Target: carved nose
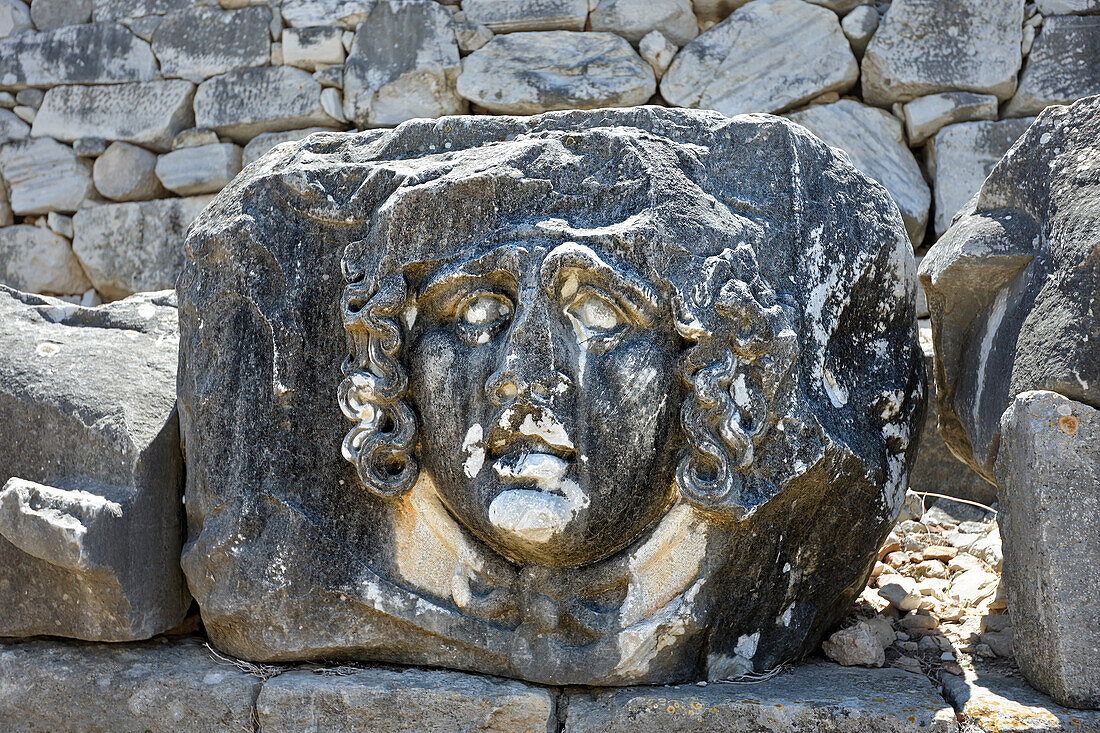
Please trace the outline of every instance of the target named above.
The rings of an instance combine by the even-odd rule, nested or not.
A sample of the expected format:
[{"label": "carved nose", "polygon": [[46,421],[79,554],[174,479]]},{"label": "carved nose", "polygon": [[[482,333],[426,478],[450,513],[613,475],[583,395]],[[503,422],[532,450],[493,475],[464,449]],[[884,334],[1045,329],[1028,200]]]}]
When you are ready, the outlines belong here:
[{"label": "carved nose", "polygon": [[508,334],[499,366],[488,379],[485,386],[487,395],[491,403],[498,407],[515,400],[529,401],[538,404],[548,404],[555,396],[563,394],[573,383],[568,377],[554,367],[561,359],[555,357],[556,346],[549,314],[545,306],[536,305],[518,312]]}]

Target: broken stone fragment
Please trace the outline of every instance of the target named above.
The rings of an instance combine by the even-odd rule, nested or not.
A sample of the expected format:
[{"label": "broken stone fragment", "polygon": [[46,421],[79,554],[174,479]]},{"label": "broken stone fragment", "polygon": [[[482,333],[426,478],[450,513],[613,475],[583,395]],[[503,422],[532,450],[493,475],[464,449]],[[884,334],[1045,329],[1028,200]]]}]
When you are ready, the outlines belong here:
[{"label": "broken stone fragment", "polygon": [[169,151],[173,137],[180,131],[193,125],[192,103],[195,91],[194,84],[181,80],[158,81],[96,86],[59,86],[49,90],[35,120],[32,134],[37,137],[46,136],[68,142],[90,136],[140,145],[158,151]]},{"label": "broken stone fragment", "polygon": [[1050,105],[1067,104],[1084,97],[1100,94],[1100,21],[1090,16],[1047,17],[1044,22],[1021,74],[1019,87],[1005,109],[1005,115],[1011,117],[1024,117],[1037,114]]},{"label": "broken stone fragment", "polygon": [[753,112],[780,112],[797,106],[829,91],[844,92],[859,79],[859,67],[835,13],[799,0],[757,0],[738,9],[726,19],[682,48],[662,80],[660,93],[670,103],[678,106],[714,109],[728,115]]},{"label": "broken stone fragment", "polygon": [[[514,33],[497,36],[485,46],[466,58],[457,82],[458,93],[470,101],[491,111],[503,114],[531,114],[558,109],[632,106],[645,103],[657,88],[653,70],[625,40],[611,33],[552,31]],[[586,84],[575,84],[577,67],[585,68]]]},{"label": "broken stone fragment", "polygon": [[67,213],[75,212],[87,200],[95,198],[96,194],[92,179],[91,163],[76,156],[74,149],[50,138],[31,138],[0,146],[0,169],[10,190],[10,202],[13,212],[18,215],[43,214],[52,211]]},{"label": "broken stone fragment", "polygon": [[568,30],[583,31],[589,10],[590,0],[505,0],[466,0],[462,8],[470,21],[484,25],[497,34],[527,31]]},{"label": "broken stone fragment", "polygon": [[51,231],[35,226],[18,225],[0,227],[0,283],[22,291],[55,295],[79,295],[91,286],[73,252],[67,239]]},{"label": "broken stone fragment", "polygon": [[822,645],[822,649],[826,656],[844,666],[882,667],[885,663],[885,652],[879,636],[871,626],[863,621],[852,626],[835,632]]},{"label": "broken stone fragment", "polygon": [[917,146],[933,135],[946,125],[975,120],[993,120],[997,119],[998,101],[994,95],[978,94],[967,92],[946,92],[919,97],[904,104],[904,117],[910,145]]},{"label": "broken stone fragment", "polygon": [[58,635],[90,640],[117,641],[146,638],[179,624],[191,602],[177,562],[183,535],[180,520],[182,465],[174,403],[176,314],[168,294],[150,294],[92,309],[0,287],[0,317],[5,325],[0,352],[0,442],[7,447],[0,458],[0,589],[0,636]]}]

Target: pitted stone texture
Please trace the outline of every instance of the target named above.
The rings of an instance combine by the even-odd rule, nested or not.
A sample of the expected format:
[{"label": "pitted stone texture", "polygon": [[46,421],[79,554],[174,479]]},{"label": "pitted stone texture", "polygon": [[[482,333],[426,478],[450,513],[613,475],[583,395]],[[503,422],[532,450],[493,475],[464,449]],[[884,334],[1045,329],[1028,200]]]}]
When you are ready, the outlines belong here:
[{"label": "pitted stone texture", "polygon": [[[773,117],[730,118],[698,110],[639,107],[521,117],[459,116],[361,133],[318,133],[255,161],[223,191],[192,226],[179,285],[183,329],[179,397],[187,447],[190,538],[183,560],[213,643],[234,656],[270,661],[333,657],[452,667],[550,683],[620,684],[723,677],[752,668],[762,671],[812,650],[850,608],[901,505],[923,405],[923,366],[915,337],[913,255],[899,212],[884,189],[798,125]],[[440,492],[468,476],[462,434],[471,434],[458,402],[476,403],[492,436],[504,413],[491,402],[487,382],[506,357],[516,367],[515,408],[524,410],[557,363],[575,386],[548,392],[600,479],[622,501],[585,516],[599,529],[546,562],[509,561],[498,534],[479,542],[469,527],[489,513],[482,503],[460,521],[443,506]],[[415,462],[383,464],[384,480],[415,480],[384,497],[365,442],[359,431],[374,408],[337,389],[362,355],[396,354],[410,381],[392,436],[420,435]],[[653,451],[637,436],[656,421],[671,431],[682,413],[704,432],[745,428],[734,393],[773,429],[755,433],[752,465],[721,462],[733,477],[726,491],[708,492],[693,476],[686,439],[672,434]],[[616,321],[653,298],[658,315],[637,314],[619,349],[579,356],[583,335],[565,322],[565,306],[537,299],[579,296],[581,284],[526,285],[555,264],[622,297],[622,317],[595,308],[576,328]],[[507,337],[476,339],[442,311],[447,295],[464,293],[481,267],[523,284],[522,314]],[[702,412],[692,392],[654,401],[637,397],[642,369],[660,384],[678,384],[684,348],[673,330],[673,292],[684,331],[700,349],[691,384],[706,390],[704,365],[751,370],[722,377],[729,412]],[[347,331],[341,301],[347,291],[349,313],[374,313],[383,296],[395,340],[362,345],[363,331]],[[734,338],[746,338],[745,317],[766,342],[767,366],[733,360]],[[612,399],[591,380],[612,367],[630,398]],[[473,363],[439,341],[466,337],[486,358]],[[532,441],[565,441],[544,410]],[[638,504],[652,512],[652,528],[622,532]],[[405,307],[431,276],[440,280],[413,313]],[[417,429],[402,417],[413,399],[427,422]],[[571,464],[541,451],[542,467]],[[607,507],[608,495],[590,491],[591,504]],[[455,475],[439,464],[459,456]],[[471,501],[460,484],[451,501]]]},{"label": "pitted stone texture", "polygon": [[297,129],[312,126],[338,127],[340,123],[325,112],[321,104],[321,85],[308,73],[300,69],[285,67],[261,67],[236,70],[203,82],[196,93],[194,105],[196,126],[213,129],[219,134],[242,144],[262,133]]},{"label": "pitted stone texture", "polygon": [[1037,0],[1038,11],[1045,16],[1071,14],[1100,14],[1100,0]]},{"label": "pitted stone texture", "polygon": [[[1019,394],[1000,420],[1001,441],[995,464],[999,503],[998,521],[1004,541],[1004,583],[1013,618],[1014,656],[1026,680],[1061,704],[1077,708],[1100,708],[1100,668],[1095,657],[1100,646],[1100,573],[1094,560],[1100,556],[1100,446],[1100,410],[1051,392],[1032,391]],[[1100,379],[1100,365],[1094,364],[1088,379]]]},{"label": "pitted stone texture", "polygon": [[498,34],[526,31],[563,30],[580,31],[584,29],[589,10],[590,0],[466,0],[462,7],[469,20],[486,26]]},{"label": "pitted stone texture", "polygon": [[336,25],[346,30],[354,30],[362,22],[366,20],[376,5],[378,0],[283,0],[280,9],[283,20],[291,27],[299,28]]},{"label": "pitted stone texture", "polygon": [[967,730],[976,730],[982,733],[1034,733],[1038,731],[1054,733],[1100,733],[1100,712],[1087,710],[1075,710],[1062,707],[1015,675],[1010,677],[998,671],[982,670],[978,673],[967,669],[962,677],[944,674],[944,696],[954,707],[968,726]]},{"label": "pitted stone texture", "polygon": [[789,731],[793,733],[953,733],[957,728],[954,714],[927,678],[895,669],[858,669],[815,660],[764,682],[749,685],[712,682],[704,688],[692,685],[660,688],[631,688],[594,692],[566,692],[565,733],[703,733],[707,731]]},{"label": "pitted stone texture", "polygon": [[1017,395],[1033,389],[1054,392],[1084,404],[1100,408],[1100,339],[1097,334],[1100,299],[1100,175],[1100,97],[1092,97],[1068,107],[1048,107],[991,172],[977,195],[971,200],[921,263],[920,276],[927,294],[933,329],[940,430],[952,451],[992,482],[1001,434],[1001,417]]},{"label": "pitted stone texture", "polygon": [[327,730],[369,730],[381,733],[416,730],[434,730],[464,732],[485,731],[496,733],[546,733],[555,729],[555,699],[548,690],[516,682],[445,671],[416,670],[396,671],[374,669],[344,670],[339,674],[328,674],[323,669],[316,671],[289,671],[266,681],[257,700],[258,721],[264,733],[291,733],[308,729]]},{"label": "pitted stone texture", "polygon": [[457,84],[459,95],[493,112],[507,114],[533,114],[551,110],[633,106],[645,103],[654,93],[656,86],[653,68],[637,54],[625,40],[611,33],[552,31],[548,32],[521,32],[497,36],[485,46],[465,59]]},{"label": "pitted stone texture", "polygon": [[283,29],[282,38],[283,60],[284,64],[314,71],[318,68],[344,63],[345,53],[341,38],[343,31],[339,26],[322,26],[324,27],[294,28]]},{"label": "pitted stone texture", "polygon": [[115,201],[142,201],[163,196],[167,193],[154,172],[158,155],[142,148],[122,142],[114,142],[93,164],[93,180],[98,191],[104,196]]},{"label": "pitted stone texture", "polygon": [[1023,0],[894,0],[866,50],[862,66],[862,88],[865,102],[883,106],[945,91],[967,91],[992,94],[1004,101],[1013,95],[1022,58]]},{"label": "pitted stone texture", "polygon": [[979,189],[986,177],[1001,158],[1029,127],[1033,118],[996,121],[978,121],[945,126],[933,137],[926,148],[927,167],[933,179],[933,189],[935,197],[935,231],[938,237],[945,232],[956,215]]},{"label": "pitted stone texture", "polygon": [[0,0],[0,39],[16,35],[28,30],[33,30],[33,24],[31,20],[28,6],[21,0]]},{"label": "pitted stone texture", "polygon": [[18,215],[43,214],[53,211],[68,213],[76,211],[84,201],[95,195],[90,163],[78,157],[72,148],[49,138],[31,138],[0,147],[0,169],[10,192],[10,202],[13,212]]},{"label": "pitted stone texture", "polygon": [[906,144],[901,122],[889,112],[850,100],[843,100],[829,105],[816,105],[788,116],[793,121],[805,126],[828,144],[845,151],[855,166],[875,180],[883,184],[899,207],[911,241],[916,248],[923,242],[930,201],[930,193],[916,160]]},{"label": "pitted stone texture", "polygon": [[97,21],[114,20],[121,20],[169,14],[174,12],[187,10],[195,4],[193,0],[93,0],[93,20]]},{"label": "pitted stone texture", "polygon": [[67,239],[47,229],[35,226],[18,225],[0,227],[0,283],[22,291],[55,295],[80,295],[89,288],[90,284],[73,252]]},{"label": "pitted stone texture", "polygon": [[917,98],[904,105],[904,116],[909,143],[914,146],[919,145],[947,125],[976,120],[996,120],[998,111],[998,101],[996,96],[966,92],[946,92]]},{"label": "pitted stone texture", "polygon": [[[345,117],[361,128],[391,125],[416,117],[437,117],[466,111],[466,104],[455,90],[455,81],[460,69],[459,55],[451,13],[433,0],[396,0],[378,6],[368,22],[360,25],[346,59],[343,85]],[[392,40],[400,38],[402,43],[396,44]]]},{"label": "pitted stone texture", "polygon": [[625,38],[636,46],[644,36],[656,29],[679,48],[692,40],[698,35],[698,25],[689,0],[600,0],[589,16],[590,30],[611,32]]},{"label": "pitted stone texture", "polygon": [[198,638],[125,644],[84,644],[52,640],[34,640],[0,643],[0,728],[13,733],[43,733],[66,730],[79,730],[91,733],[217,733],[252,730],[253,701],[263,681],[233,666],[228,660],[217,660]]},{"label": "pitted stone texture", "polygon": [[31,0],[31,19],[38,30],[43,31],[65,26],[77,25],[89,22],[91,18],[92,6],[92,0]]},{"label": "pitted stone texture", "polygon": [[160,151],[170,150],[172,140],[177,133],[193,125],[194,119],[192,108],[195,86],[188,81],[169,80],[98,86],[59,86],[48,90],[34,122],[33,135],[50,137],[68,142],[84,137],[92,136],[131,143]]},{"label": "pitted stone texture", "polygon": [[305,129],[261,134],[254,138],[244,147],[242,155],[242,165],[246,166],[262,156],[275,146],[281,143],[299,140],[315,132],[327,131],[324,128],[313,127]]},{"label": "pitted stone texture", "polygon": [[108,298],[119,298],[137,292],[174,288],[184,260],[183,243],[188,227],[210,200],[210,195],[98,206],[78,212],[73,218],[74,226],[73,249],[98,291]]},{"label": "pitted stone texture", "polygon": [[161,73],[167,77],[178,77],[198,81],[239,68],[265,65],[270,61],[271,43],[269,28],[272,13],[266,6],[256,6],[230,11],[197,6],[187,10],[167,15],[153,34],[151,43],[153,52],[159,58]]},{"label": "pitted stone texture", "polygon": [[29,136],[30,126],[16,116],[13,112],[6,110],[0,110],[0,145],[10,142],[24,139]]},{"label": "pitted stone texture", "polygon": [[216,143],[208,145],[182,148],[160,156],[155,167],[156,176],[164,187],[182,196],[219,192],[241,169],[241,147],[232,143]]},{"label": "pitted stone texture", "polygon": [[92,309],[62,301],[0,288],[0,316],[5,324],[0,361],[0,477],[6,483],[0,493],[0,636],[54,635],[104,641],[144,639],[180,624],[191,601],[178,562],[183,534],[180,515],[182,463],[174,397],[177,332],[176,308],[170,294],[148,294]]},{"label": "pitted stone texture", "polygon": [[0,89],[21,89],[29,86],[44,87],[69,84],[101,84],[151,80],[157,75],[157,63],[148,43],[139,39],[120,23],[91,23],[82,25],[65,27],[39,33],[25,33],[0,41]]},{"label": "pitted stone texture", "polygon": [[1046,17],[1021,75],[1019,87],[1004,111],[1007,117],[1034,116],[1050,105],[1070,103],[1083,97],[1100,94],[1100,19],[1088,16]]},{"label": "pitted stone texture", "polygon": [[842,92],[854,85],[859,76],[859,67],[834,12],[798,0],[756,0],[734,12],[724,21],[701,35],[682,49],[663,78],[660,88],[662,96],[673,105],[714,109],[727,115],[754,112],[780,112],[797,106],[827,92]]}]

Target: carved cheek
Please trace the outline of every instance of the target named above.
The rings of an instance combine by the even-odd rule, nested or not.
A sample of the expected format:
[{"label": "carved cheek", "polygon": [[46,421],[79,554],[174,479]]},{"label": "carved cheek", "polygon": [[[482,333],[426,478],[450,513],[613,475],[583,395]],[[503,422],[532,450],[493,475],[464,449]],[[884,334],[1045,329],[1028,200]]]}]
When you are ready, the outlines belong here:
[{"label": "carved cheek", "polygon": [[647,338],[637,338],[600,357],[599,368],[604,395],[604,409],[608,411],[609,420],[624,435],[635,435],[647,447],[652,447],[653,442],[662,431],[663,423],[667,420],[674,396],[674,359],[665,349]]}]

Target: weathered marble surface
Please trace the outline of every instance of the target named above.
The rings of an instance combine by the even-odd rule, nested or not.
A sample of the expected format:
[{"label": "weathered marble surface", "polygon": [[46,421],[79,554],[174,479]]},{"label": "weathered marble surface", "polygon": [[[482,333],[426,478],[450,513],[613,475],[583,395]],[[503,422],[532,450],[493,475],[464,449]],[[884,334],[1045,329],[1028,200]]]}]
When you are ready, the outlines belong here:
[{"label": "weathered marble surface", "polygon": [[173,391],[176,369],[177,319],[171,293],[147,294],[97,308],[88,308],[0,287],[0,436],[0,600],[0,636],[54,635],[104,641],[146,639],[181,622],[191,601],[178,563],[183,536],[180,497],[183,469]]},{"label": "weathered marble surface", "polygon": [[923,408],[923,371],[913,315],[914,265],[903,223],[887,192],[801,128],[779,118],[727,118],[710,112],[645,107],[520,117],[452,117],[359,134],[320,133],[270,152],[229,185],[193,225],[179,287],[182,331],[179,397],[187,454],[189,541],[182,561],[214,644],[250,660],[353,658],[439,665],[554,683],[620,684],[734,676],[812,651],[861,589],[901,502]]}]

